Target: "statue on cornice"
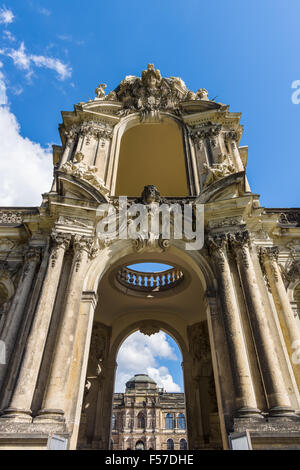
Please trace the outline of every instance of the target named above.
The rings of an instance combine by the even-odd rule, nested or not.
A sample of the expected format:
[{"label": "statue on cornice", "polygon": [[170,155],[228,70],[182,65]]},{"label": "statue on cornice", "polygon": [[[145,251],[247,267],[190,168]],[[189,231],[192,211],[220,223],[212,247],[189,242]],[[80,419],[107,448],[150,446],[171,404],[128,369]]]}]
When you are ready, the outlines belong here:
[{"label": "statue on cornice", "polygon": [[223,178],[231,174],[235,173],[235,168],[233,164],[229,161],[228,163],[222,162],[224,163],[217,163],[210,166],[208,164],[204,163],[204,171],[207,175],[206,179],[205,180],[204,187],[208,187],[211,184],[222,179]]},{"label": "statue on cornice", "polygon": [[95,91],[95,94],[98,99],[104,99],[105,95],[105,90],[107,86],[106,84],[99,84]]},{"label": "statue on cornice", "polygon": [[61,167],[60,171],[70,175],[86,181],[90,184],[98,189],[103,193],[106,194],[109,192],[102,179],[97,176],[96,174],[98,170],[97,166],[91,165],[87,165],[84,161],[84,156],[81,152],[77,152],[74,157],[74,160],[66,163]]}]

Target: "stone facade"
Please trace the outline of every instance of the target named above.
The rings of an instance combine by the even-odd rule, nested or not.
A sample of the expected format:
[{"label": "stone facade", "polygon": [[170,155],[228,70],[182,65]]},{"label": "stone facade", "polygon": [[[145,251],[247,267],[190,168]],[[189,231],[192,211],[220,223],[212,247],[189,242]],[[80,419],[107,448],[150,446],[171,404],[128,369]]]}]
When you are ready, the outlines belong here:
[{"label": "stone facade", "polygon": [[[191,92],[178,77],[165,78],[150,64],[141,77],[127,76],[116,89],[105,95],[105,84],[98,85],[95,99],[75,104],[73,112],[62,112],[63,121],[59,128],[62,144],[53,146],[54,177],[50,191],[45,193],[40,207],[0,208],[0,449],[44,449],[50,432],[67,437],[69,448],[108,449],[110,444],[112,405],[117,352],[123,340],[138,329],[147,335],[162,330],[172,335],[181,349],[186,401],[186,418],[189,449],[228,449],[228,434],[249,430],[253,448],[300,448],[300,362],[299,355],[300,333],[300,209],[261,207],[258,195],[251,191],[246,174],[248,148],[239,145],[242,133],[241,114],[230,112],[227,105],[210,100],[206,89]],[[143,232],[136,240],[98,238],[99,204],[108,203],[118,209],[117,196],[130,194],[129,203],[137,200],[147,208],[157,204],[204,204],[204,245],[197,250],[186,250],[186,240]],[[136,289],[126,281],[132,275],[125,270],[134,262],[158,261],[173,266],[170,285],[163,289],[158,279],[157,289]],[[180,195],[173,191],[179,186]],[[148,278],[143,276],[144,288]]]},{"label": "stone facade", "polygon": [[138,374],[127,382],[125,393],[115,393],[113,403],[112,424],[111,445],[114,450],[140,449],[149,450],[183,450],[187,449],[187,442],[184,393],[167,393],[157,387],[157,385],[151,378],[144,374]]}]

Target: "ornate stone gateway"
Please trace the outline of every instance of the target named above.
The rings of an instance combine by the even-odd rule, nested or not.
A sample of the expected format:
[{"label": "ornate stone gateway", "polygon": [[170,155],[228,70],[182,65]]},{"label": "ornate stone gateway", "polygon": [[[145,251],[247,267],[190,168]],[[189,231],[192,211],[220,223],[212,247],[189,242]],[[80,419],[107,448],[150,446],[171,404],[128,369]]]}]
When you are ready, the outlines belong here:
[{"label": "ornate stone gateway", "polygon": [[[209,99],[207,90],[190,91],[179,77],[165,78],[150,64],[141,77],[127,76],[116,89],[106,95],[104,83],[96,88],[96,99],[76,104],[73,112],[63,112],[63,122],[59,127],[62,145],[53,147],[54,178],[51,190],[44,195],[41,207],[17,208],[0,208],[0,449],[45,449],[51,433],[68,439],[68,448],[108,449],[110,445],[113,394],[117,351],[126,337],[137,329],[148,336],[162,329],[176,340],[182,352],[188,440],[189,449],[228,449],[228,434],[248,430],[253,449],[300,449],[300,324],[300,209],[261,208],[258,195],[252,193],[246,176],[247,148],[239,146],[242,133],[239,113],[231,113],[228,106]],[[155,235],[152,228],[140,231],[136,238],[110,236],[135,226],[139,215],[131,213],[120,231],[122,209],[118,195],[126,198],[126,209],[134,203],[143,207],[147,218],[164,205],[171,227],[169,238],[160,229]],[[203,231],[205,243],[198,249],[186,249],[187,232],[179,238],[177,214],[188,206],[193,230],[197,218],[196,205],[204,205]],[[114,232],[99,238],[99,205],[118,213]],[[132,264],[149,261],[166,264],[174,268],[162,273],[137,273],[129,268]]]}]

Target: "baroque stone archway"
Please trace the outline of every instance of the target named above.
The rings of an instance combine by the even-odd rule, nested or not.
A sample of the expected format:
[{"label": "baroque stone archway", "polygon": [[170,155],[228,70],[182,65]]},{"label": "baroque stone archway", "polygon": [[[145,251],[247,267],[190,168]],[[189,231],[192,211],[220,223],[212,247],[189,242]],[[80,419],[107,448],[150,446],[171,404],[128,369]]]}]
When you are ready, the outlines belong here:
[{"label": "baroque stone archway", "polygon": [[[220,428],[223,448],[228,449],[228,435],[248,431],[254,448],[300,448],[299,416],[300,402],[300,364],[299,360],[300,326],[297,311],[299,276],[300,244],[300,209],[261,207],[258,195],[251,191],[246,174],[248,147],[239,145],[242,134],[241,113],[231,113],[228,106],[209,99],[208,92],[203,88],[193,93],[179,77],[164,77],[150,63],[140,77],[128,76],[112,91],[106,95],[102,84],[96,89],[96,99],[75,106],[73,112],[63,112],[60,128],[61,145],[53,146],[54,177],[50,191],[44,194],[41,207],[0,208],[0,342],[5,345],[5,361],[0,362],[0,449],[46,449],[49,435],[55,433],[67,439],[69,449],[76,449],[83,403],[94,394],[98,407],[92,419],[86,419],[85,445],[108,449],[116,350],[129,332],[141,328],[145,332],[161,328],[173,335],[180,346],[183,356],[187,401],[191,408],[187,414],[188,422],[196,418],[197,426],[189,426],[189,445],[193,448],[217,447]],[[166,237],[160,224],[157,235],[150,228],[134,239],[99,237],[98,225],[103,219],[98,206],[105,203],[114,208],[119,224],[121,211],[116,195],[121,141],[126,132],[141,124],[154,126],[172,121],[180,129],[187,187],[182,195],[162,194],[153,181],[141,182],[140,193],[126,199],[127,208],[134,203],[141,204],[146,213],[164,204],[170,217],[170,226],[174,229],[176,219],[171,209],[175,203],[181,211],[186,205],[190,208],[192,227],[197,221],[197,207],[202,206],[202,245],[193,250],[186,249],[187,233],[180,239],[172,233]],[[126,269],[130,263],[149,260],[174,266],[175,271],[167,274],[173,279],[165,289],[161,289],[162,278],[158,279],[155,293],[140,288],[133,292]],[[173,162],[164,179],[184,172]],[[90,369],[102,392],[85,381]],[[158,163],[151,168],[153,178],[160,171]],[[148,277],[143,276],[143,287],[148,286]],[[135,225],[132,214],[126,223]],[[209,401],[208,411],[201,405]],[[127,170],[133,177],[134,167]]]},{"label": "baroque stone archway", "polygon": [[[110,252],[108,271],[102,263],[103,272],[97,290],[97,297],[102,299],[95,308],[94,320],[87,372],[86,390],[84,395],[79,436],[79,448],[107,448],[111,429],[111,414],[117,353],[122,342],[133,332],[138,330],[145,334],[152,334],[162,330],[171,335],[180,347],[182,354],[182,364],[186,394],[187,412],[187,425],[190,448],[222,448],[222,438],[220,430],[220,420],[222,416],[218,411],[207,319],[209,307],[200,291],[204,292],[202,284],[206,280],[197,262],[183,250],[174,247],[164,254],[154,251],[138,255],[127,242],[123,242],[123,258],[116,257],[116,262],[112,264],[114,257]],[[185,277],[185,283],[162,293],[162,297],[155,297],[155,306],[151,304],[152,300],[145,296],[135,297],[128,295],[124,299],[124,292],[115,283],[119,265],[130,264],[138,260],[159,260],[167,263],[180,265]],[[93,278],[99,278],[98,271],[91,266],[90,273],[87,277],[89,284],[95,286]],[[207,282],[212,282],[212,273],[210,273]],[[187,297],[193,298],[193,302],[187,303]],[[121,252],[120,245],[116,253]],[[206,265],[207,275],[210,269]],[[177,307],[173,305],[175,297]],[[199,274],[194,272],[195,266]],[[193,294],[197,290],[197,296]],[[114,302],[110,302],[113,296]],[[189,313],[190,304],[192,308]]]}]

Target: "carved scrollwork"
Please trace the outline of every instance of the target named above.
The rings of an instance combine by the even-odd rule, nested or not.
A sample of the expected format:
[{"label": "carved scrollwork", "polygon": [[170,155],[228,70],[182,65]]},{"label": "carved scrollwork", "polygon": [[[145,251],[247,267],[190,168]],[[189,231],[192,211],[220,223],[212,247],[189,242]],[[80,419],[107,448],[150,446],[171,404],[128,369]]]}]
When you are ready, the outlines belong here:
[{"label": "carved scrollwork", "polygon": [[179,113],[179,105],[181,101],[200,99],[207,99],[207,90],[201,89],[196,93],[191,92],[180,78],[176,77],[163,78],[159,70],[155,69],[153,64],[149,64],[147,69],[142,72],[141,78],[134,76],[127,76],[121,83],[119,87],[115,92],[119,101],[123,104],[123,109],[118,113],[125,116],[131,112],[139,112],[142,120],[146,119],[149,116],[160,121],[160,110]]}]

